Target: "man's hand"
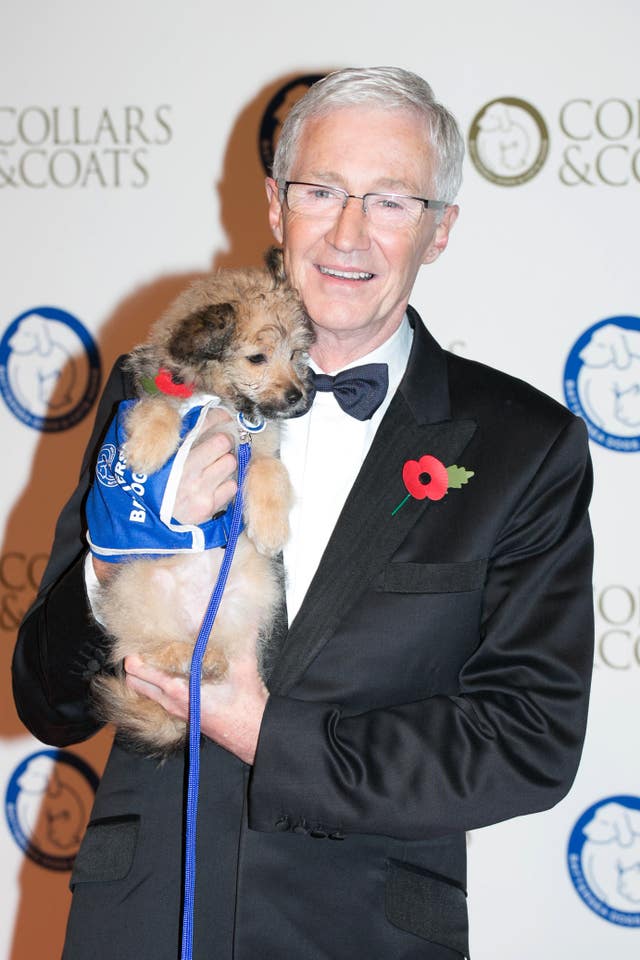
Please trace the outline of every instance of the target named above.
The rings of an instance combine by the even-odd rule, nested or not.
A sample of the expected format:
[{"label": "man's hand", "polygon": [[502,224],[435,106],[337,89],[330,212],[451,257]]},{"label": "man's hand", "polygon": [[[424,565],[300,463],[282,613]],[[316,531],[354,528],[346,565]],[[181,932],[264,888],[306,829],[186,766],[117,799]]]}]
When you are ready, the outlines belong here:
[{"label": "man's hand", "polygon": [[211,429],[231,421],[228,412],[218,408],[214,408],[208,412],[203,429],[203,439],[193,446],[186,459],[176,497],[173,514],[180,523],[199,524],[205,522],[225,507],[236,493],[237,485],[233,477],[236,467],[236,461],[231,451],[233,442],[226,433],[209,433]]},{"label": "man's hand", "polygon": [[[218,684],[202,683],[201,688],[201,732],[248,764],[253,764],[263,715],[268,697],[268,693],[259,676],[255,657],[247,657],[231,661],[227,678]],[[159,703],[172,715],[188,721],[188,683],[184,679],[170,676],[155,668],[147,665],[137,656],[128,656],[124,661],[127,683],[132,690]]]}]

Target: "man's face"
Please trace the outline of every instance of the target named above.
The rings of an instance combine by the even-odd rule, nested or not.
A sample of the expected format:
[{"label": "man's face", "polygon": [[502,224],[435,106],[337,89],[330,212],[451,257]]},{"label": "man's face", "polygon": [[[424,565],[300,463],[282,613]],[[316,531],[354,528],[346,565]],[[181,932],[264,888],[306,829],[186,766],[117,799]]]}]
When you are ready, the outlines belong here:
[{"label": "man's face", "polygon": [[[441,223],[436,225],[434,212],[425,209],[417,223],[397,231],[372,227],[358,200],[350,200],[335,221],[315,220],[292,213],[279,199],[275,182],[268,178],[269,218],[274,237],[284,245],[285,267],[289,279],[300,292],[320,339],[327,337],[361,344],[360,356],[388,338],[401,322],[420,265],[434,261],[447,245],[448,233],[459,211],[454,206],[446,209]],[[289,179],[339,187],[357,196],[370,192],[405,194],[439,200],[432,193],[432,155],[423,130],[414,113],[374,107],[347,107],[304,124]]]}]

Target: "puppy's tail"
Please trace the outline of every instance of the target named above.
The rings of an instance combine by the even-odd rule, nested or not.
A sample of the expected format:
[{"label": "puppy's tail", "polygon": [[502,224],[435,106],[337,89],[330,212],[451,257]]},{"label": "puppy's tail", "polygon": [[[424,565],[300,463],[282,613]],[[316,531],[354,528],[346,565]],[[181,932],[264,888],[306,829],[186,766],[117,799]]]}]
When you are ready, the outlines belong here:
[{"label": "puppy's tail", "polygon": [[186,738],[186,726],[185,722],[168,714],[160,705],[149,699],[141,696],[128,688],[123,677],[98,675],[93,678],[91,686],[94,713],[101,721],[115,724],[118,735],[128,746],[150,758],[162,759],[174,753],[183,746]]}]

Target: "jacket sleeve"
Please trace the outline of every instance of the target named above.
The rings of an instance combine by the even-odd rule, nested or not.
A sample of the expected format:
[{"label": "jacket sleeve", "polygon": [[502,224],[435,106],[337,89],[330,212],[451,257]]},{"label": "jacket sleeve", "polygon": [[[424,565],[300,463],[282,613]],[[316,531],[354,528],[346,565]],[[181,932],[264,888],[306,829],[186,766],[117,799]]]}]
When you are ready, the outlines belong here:
[{"label": "jacket sleeve", "polygon": [[587,513],[592,477],[584,423],[573,418],[557,437],[495,543],[485,583],[479,645],[460,671],[458,693],[346,717],[336,705],[273,696],[269,699],[261,731],[249,792],[249,826],[267,832],[298,823],[320,834],[367,833],[414,840],[462,829],[470,829],[551,807],[566,794],[576,773],[586,725],[589,685],[593,660],[592,541]]},{"label": "jacket sleeve", "polygon": [[93,431],[83,460],[78,486],[62,511],[57,523],[50,558],[35,601],[27,613],[20,627],[12,665],[14,697],[19,717],[32,734],[44,743],[63,746],[86,739],[102,726],[92,715],[88,696],[90,679],[103,665],[107,638],[91,615],[84,579],[84,562],[86,554],[85,526],[83,508],[100,444],[117,405],[126,393],[126,380],[119,361],[111,373],[100,402]]}]

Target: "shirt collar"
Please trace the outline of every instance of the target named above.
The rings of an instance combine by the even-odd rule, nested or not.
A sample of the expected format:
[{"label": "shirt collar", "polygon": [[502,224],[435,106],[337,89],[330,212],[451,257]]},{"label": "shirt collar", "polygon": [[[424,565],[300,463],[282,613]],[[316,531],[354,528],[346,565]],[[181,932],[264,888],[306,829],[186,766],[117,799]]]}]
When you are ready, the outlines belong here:
[{"label": "shirt collar", "polygon": [[[400,325],[389,338],[376,348],[365,355],[351,362],[338,370],[331,371],[331,375],[358,366],[371,363],[386,363],[388,367],[389,385],[387,393],[388,398],[392,397],[400,383],[405,372],[411,349],[413,338],[413,330],[405,313]],[[310,359],[310,367],[317,373],[324,372]]]}]

